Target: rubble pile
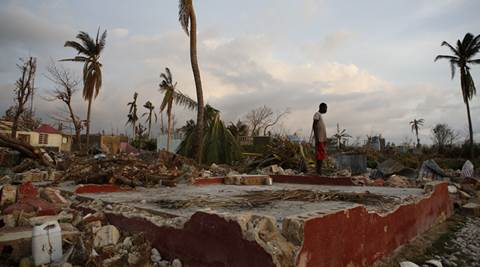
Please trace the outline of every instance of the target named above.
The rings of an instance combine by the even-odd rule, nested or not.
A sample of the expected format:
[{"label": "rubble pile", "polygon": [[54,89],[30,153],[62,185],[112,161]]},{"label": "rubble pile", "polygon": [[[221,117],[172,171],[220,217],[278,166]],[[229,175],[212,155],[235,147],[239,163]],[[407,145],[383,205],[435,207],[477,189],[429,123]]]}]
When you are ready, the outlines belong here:
[{"label": "rubble pile", "polygon": [[177,259],[170,260],[162,259],[160,254],[145,238],[143,234],[132,234],[121,232],[114,226],[109,224],[108,219],[102,211],[95,212],[94,210],[108,210],[108,205],[104,206],[101,201],[78,201],[75,196],[69,196],[62,194],[59,190],[52,187],[36,188],[30,181],[17,186],[8,184],[3,186],[0,192],[1,221],[0,234],[0,261],[8,266],[34,266],[36,253],[32,253],[32,241],[35,237],[32,231],[33,227],[54,223],[60,225],[63,253],[62,257],[52,262],[53,266],[165,266],[181,266],[181,262]]}]

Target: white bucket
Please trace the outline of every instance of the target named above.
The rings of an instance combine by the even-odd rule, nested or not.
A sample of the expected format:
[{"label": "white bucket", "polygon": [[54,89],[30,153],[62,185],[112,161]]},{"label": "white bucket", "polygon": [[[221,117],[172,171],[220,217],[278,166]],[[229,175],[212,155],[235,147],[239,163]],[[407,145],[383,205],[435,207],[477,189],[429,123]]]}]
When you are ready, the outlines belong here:
[{"label": "white bucket", "polygon": [[57,261],[62,259],[62,240],[61,229],[57,221],[50,221],[38,226],[34,226],[32,236],[32,253],[35,265],[47,264],[51,262]]}]

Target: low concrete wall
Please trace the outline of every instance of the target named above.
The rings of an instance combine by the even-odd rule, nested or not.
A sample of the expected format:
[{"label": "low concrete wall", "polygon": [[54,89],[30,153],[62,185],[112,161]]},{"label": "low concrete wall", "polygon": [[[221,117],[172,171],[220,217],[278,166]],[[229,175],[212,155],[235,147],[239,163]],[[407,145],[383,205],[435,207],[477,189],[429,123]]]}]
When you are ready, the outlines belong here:
[{"label": "low concrete wall", "polygon": [[[307,219],[300,219],[303,223],[303,238],[302,247],[297,257],[296,266],[302,267],[307,266],[316,267],[325,266],[347,266],[351,267],[360,266],[368,266],[427,230],[433,225],[446,219],[452,214],[453,208],[449,197],[447,183],[439,183],[434,185],[433,192],[427,197],[422,199],[417,202],[400,206],[395,210],[383,215],[369,212],[362,206],[329,214],[318,215]],[[297,220],[300,218],[290,218],[290,220]]]}]

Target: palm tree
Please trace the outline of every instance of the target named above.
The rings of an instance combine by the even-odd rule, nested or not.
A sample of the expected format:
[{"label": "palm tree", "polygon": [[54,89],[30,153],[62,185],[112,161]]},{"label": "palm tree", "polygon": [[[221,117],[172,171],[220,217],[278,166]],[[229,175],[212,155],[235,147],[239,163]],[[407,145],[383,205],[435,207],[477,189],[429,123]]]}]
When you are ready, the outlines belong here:
[{"label": "palm tree", "polygon": [[146,123],[148,123],[148,137],[150,138],[151,129],[152,119],[152,114],[154,115],[155,123],[157,120],[157,116],[153,109],[155,108],[153,105],[150,101],[148,101],[144,104],[144,108],[145,108],[149,111],[144,113],[143,113],[142,117],[147,116]]},{"label": "palm tree", "polygon": [[179,20],[183,29],[190,38],[190,56],[191,64],[195,82],[198,106],[197,119],[196,138],[197,142],[194,145],[194,154],[197,161],[201,164],[202,158],[203,144],[204,128],[204,106],[203,93],[200,72],[197,57],[197,27],[196,16],[193,4],[193,0],[179,0]]},{"label": "palm tree", "polygon": [[473,131],[470,112],[469,102],[476,93],[475,85],[472,77],[470,73],[470,68],[469,64],[480,64],[480,59],[472,59],[480,51],[480,34],[475,37],[472,33],[467,33],[462,40],[457,40],[456,48],[454,47],[444,40],[441,45],[446,46],[450,49],[453,55],[439,55],[435,58],[435,62],[439,59],[446,59],[450,61],[451,69],[451,75],[453,80],[455,73],[455,69],[457,66],[460,70],[460,74],[461,88],[464,102],[466,105],[469,127],[470,141],[470,155],[473,160]]},{"label": "palm tree", "polygon": [[248,134],[248,125],[239,120],[234,124],[232,121],[230,124],[227,128],[229,129],[233,136],[238,139],[241,136],[247,136]]},{"label": "palm tree", "polygon": [[177,82],[173,83],[172,75],[168,67],[165,72],[166,73],[161,73],[160,76],[163,80],[161,81],[159,90],[164,93],[164,97],[160,107],[160,111],[162,112],[166,109],[168,122],[167,127],[167,151],[171,150],[170,149],[170,143],[172,132],[172,112],[173,102],[180,105],[192,110],[197,108],[197,103],[189,97],[176,89]]},{"label": "palm tree", "polygon": [[137,106],[136,102],[137,100],[138,94],[139,93],[135,92],[133,97],[133,101],[128,103],[127,106],[130,106],[129,113],[127,116],[128,119],[126,124],[131,124],[133,129],[133,139],[135,139],[137,130],[136,123],[138,121],[137,110]]},{"label": "palm tree", "polygon": [[339,124],[337,122],[337,131],[335,135],[333,136],[336,140],[337,138],[337,143],[338,149],[340,149],[342,141],[352,137],[352,136],[347,133],[346,130],[347,129],[340,130]]},{"label": "palm tree", "polygon": [[70,41],[65,42],[64,47],[71,47],[77,51],[77,56],[69,59],[64,59],[61,61],[69,61],[82,62],[84,63],[83,72],[83,82],[84,86],[83,91],[83,98],[88,101],[88,106],[86,126],[86,147],[89,148],[89,141],[91,110],[92,100],[98,96],[102,83],[102,73],[101,69],[102,65],[99,60],[100,59],[100,55],[104,48],[106,43],[107,31],[105,30],[99,37],[100,27],[97,32],[96,38],[94,41],[87,32],[80,31],[76,38],[82,42]]},{"label": "palm tree", "polygon": [[[207,104],[205,108],[205,137],[203,140],[204,145],[203,146],[204,150],[202,151],[203,157],[206,163],[224,163],[231,164],[240,158],[241,148],[237,140],[220,118],[220,112]],[[193,147],[196,141],[194,130],[196,129],[193,121],[188,121],[186,125],[182,129],[185,133],[184,138],[178,148],[177,153],[186,156],[192,156],[193,152]]]},{"label": "palm tree", "polygon": [[424,119],[420,118],[421,119],[415,119],[412,121],[410,121],[411,128],[412,132],[414,131],[416,135],[417,141],[417,148],[420,148],[420,140],[418,135],[418,131],[421,125],[422,127],[424,123]]}]

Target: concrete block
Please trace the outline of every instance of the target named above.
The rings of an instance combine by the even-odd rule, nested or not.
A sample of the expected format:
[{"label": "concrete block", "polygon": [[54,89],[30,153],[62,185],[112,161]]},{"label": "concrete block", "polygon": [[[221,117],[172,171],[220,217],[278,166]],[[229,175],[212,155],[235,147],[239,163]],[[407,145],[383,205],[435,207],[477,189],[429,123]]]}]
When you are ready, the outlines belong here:
[{"label": "concrete block", "polygon": [[54,204],[60,207],[67,207],[71,204],[70,201],[66,200],[60,193],[60,190],[48,187],[49,188],[45,188],[41,193],[41,197]]},{"label": "concrete block", "polygon": [[15,203],[17,194],[17,187],[12,185],[4,185],[2,189],[1,188],[0,201],[0,206],[3,206],[1,207]]},{"label": "concrete block", "polygon": [[102,227],[96,232],[96,234],[94,240],[94,247],[103,247],[109,245],[115,245],[118,241],[120,237],[120,233],[116,227],[112,225],[107,225]]}]

